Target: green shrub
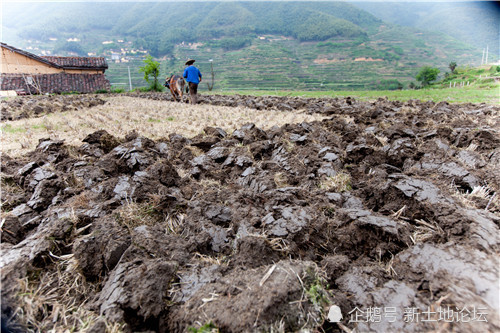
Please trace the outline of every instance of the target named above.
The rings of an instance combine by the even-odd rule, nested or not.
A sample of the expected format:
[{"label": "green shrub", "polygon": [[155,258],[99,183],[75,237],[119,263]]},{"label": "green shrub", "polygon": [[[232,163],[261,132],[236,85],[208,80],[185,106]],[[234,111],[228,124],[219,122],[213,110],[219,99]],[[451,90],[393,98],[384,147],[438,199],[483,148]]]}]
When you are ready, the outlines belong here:
[{"label": "green shrub", "polygon": [[132,92],[147,92],[151,91],[149,87],[140,87],[133,89]]},{"label": "green shrub", "polygon": [[403,84],[397,80],[395,79],[390,79],[384,80],[384,79],[375,83],[370,87],[371,89],[380,90],[399,90],[403,89]]},{"label": "green shrub", "polygon": [[121,93],[125,92],[125,89],[117,87],[112,87],[111,89],[111,93]]},{"label": "green shrub", "polygon": [[423,82],[422,83],[422,85],[425,86],[429,85],[432,81],[436,80],[438,75],[440,71],[438,68],[433,68],[429,66],[425,66],[420,69],[420,70],[416,77],[417,81]]},{"label": "green shrub", "polygon": [[401,47],[397,46],[393,47],[394,54],[395,53],[400,56],[404,55],[404,51]]}]

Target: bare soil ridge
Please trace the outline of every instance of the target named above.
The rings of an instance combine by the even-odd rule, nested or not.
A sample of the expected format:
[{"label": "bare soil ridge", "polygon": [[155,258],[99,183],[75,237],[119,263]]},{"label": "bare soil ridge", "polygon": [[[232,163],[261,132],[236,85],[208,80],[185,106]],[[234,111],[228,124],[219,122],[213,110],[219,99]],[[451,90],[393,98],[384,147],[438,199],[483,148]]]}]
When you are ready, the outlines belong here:
[{"label": "bare soil ridge", "polygon": [[[353,99],[311,99],[276,97],[203,96],[203,103],[234,106],[242,103],[255,108],[302,109],[330,116],[323,121],[272,127],[265,131],[249,123],[231,133],[209,126],[197,137],[188,138],[172,133],[167,139],[155,140],[133,133],[121,138],[101,130],[90,134],[78,148],[57,140],[41,140],[36,150],[20,158],[2,157],[2,314],[13,327],[23,325],[34,331],[74,327],[77,331],[100,332],[115,327],[125,331],[181,332],[211,322],[223,332],[323,330],[340,333],[348,329],[415,332],[445,329],[460,332],[499,331],[498,266],[500,207],[497,193],[500,182],[500,108],[484,104],[454,105],[419,101],[393,102],[382,99],[374,102],[360,102]],[[472,320],[438,320],[438,309],[451,308],[482,311],[483,315]],[[368,307],[394,311],[396,321],[384,316],[378,321],[360,316],[358,322],[350,322],[354,308],[366,311]],[[405,322],[405,309],[416,309],[422,315],[432,309],[431,321]],[[339,305],[344,318],[340,325],[326,321],[330,305]],[[33,295],[19,291],[39,290],[46,302],[37,306]],[[161,98],[165,95],[144,94],[146,98]]]}]

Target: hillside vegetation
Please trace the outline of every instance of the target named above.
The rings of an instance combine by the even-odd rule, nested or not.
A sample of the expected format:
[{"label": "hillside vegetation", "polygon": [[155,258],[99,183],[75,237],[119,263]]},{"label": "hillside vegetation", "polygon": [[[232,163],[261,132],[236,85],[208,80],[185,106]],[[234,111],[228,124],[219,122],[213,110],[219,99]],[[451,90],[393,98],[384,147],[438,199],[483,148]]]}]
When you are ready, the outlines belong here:
[{"label": "hillside vegetation", "polygon": [[471,68],[464,66],[457,67],[454,71],[445,73],[443,80],[432,86],[437,87],[444,87],[442,88],[461,86],[473,86],[479,88],[495,88],[498,90],[499,86],[498,82],[500,82],[500,66],[495,65],[493,66],[483,66]]},{"label": "hillside vegetation", "polygon": [[190,3],[172,2],[160,2],[156,3],[101,3],[97,5],[85,3],[53,3],[31,4],[26,16],[33,17],[40,16],[35,20],[17,20],[26,5],[6,4],[6,17],[5,26],[16,27],[20,30],[19,36],[23,38],[44,40],[50,37],[62,38],[78,36],[86,43],[81,49],[90,51],[95,46],[93,33],[101,31],[106,34],[131,38],[137,46],[141,46],[149,50],[153,56],[161,56],[173,53],[175,44],[183,42],[192,42],[216,38],[242,36],[249,34],[278,34],[296,38],[301,41],[319,41],[334,37],[353,37],[366,36],[365,29],[378,27],[382,22],[366,12],[346,3],[306,3],[215,2]]},{"label": "hillside vegetation", "polygon": [[[250,39],[245,47],[232,49],[223,47],[214,47],[214,42],[201,43],[195,47],[187,45],[178,45],[174,50],[174,57],[163,61],[161,66],[167,71],[181,71],[183,67],[182,60],[190,57],[196,59],[199,67],[209,78],[210,66],[209,59],[213,59],[217,88],[234,89],[336,90],[392,89],[405,88],[414,81],[420,67],[427,65],[440,68],[443,74],[452,60],[462,64],[469,64],[478,54],[474,48],[437,33],[416,31],[412,28],[382,25],[366,36],[361,36],[354,38],[334,38],[318,42],[305,42],[277,35],[262,35],[263,39],[255,38]],[[214,41],[220,46],[226,39]]]},{"label": "hillside vegetation", "polygon": [[[49,50],[59,55],[106,55],[110,67],[106,74],[114,86],[129,87],[128,68],[132,72],[132,87],[147,85],[138,73],[143,60],[133,50],[144,50],[161,61],[162,76],[183,71],[186,58],[193,58],[207,80],[213,65],[215,76],[215,89],[355,90],[376,89],[400,89],[408,86],[423,65],[437,67],[444,73],[449,63],[453,60],[462,65],[473,64],[481,60],[481,50],[441,33],[388,24],[356,6],[342,2],[203,2],[112,3],[8,3],[4,5],[4,40],[20,48],[29,48],[39,52]],[[111,53],[127,58],[127,62],[116,62],[111,58]],[[207,88],[203,82],[201,89]]]},{"label": "hillside vegetation", "polygon": [[438,31],[461,40],[482,49],[488,46],[492,55],[499,55],[499,38],[500,6],[497,1],[477,1],[451,2],[394,2],[352,2],[355,6],[364,10],[387,22],[400,25],[429,30]]}]

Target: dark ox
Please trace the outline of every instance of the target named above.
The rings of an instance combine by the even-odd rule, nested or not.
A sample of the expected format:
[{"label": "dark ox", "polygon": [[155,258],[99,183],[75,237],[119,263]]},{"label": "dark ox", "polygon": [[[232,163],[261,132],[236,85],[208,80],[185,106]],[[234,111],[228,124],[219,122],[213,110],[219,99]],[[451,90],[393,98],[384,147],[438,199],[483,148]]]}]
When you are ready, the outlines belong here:
[{"label": "dark ox", "polygon": [[166,78],[166,80],[164,86],[169,88],[175,101],[180,101],[182,100],[185,83],[184,79],[181,76],[177,75],[173,75],[170,77]]}]

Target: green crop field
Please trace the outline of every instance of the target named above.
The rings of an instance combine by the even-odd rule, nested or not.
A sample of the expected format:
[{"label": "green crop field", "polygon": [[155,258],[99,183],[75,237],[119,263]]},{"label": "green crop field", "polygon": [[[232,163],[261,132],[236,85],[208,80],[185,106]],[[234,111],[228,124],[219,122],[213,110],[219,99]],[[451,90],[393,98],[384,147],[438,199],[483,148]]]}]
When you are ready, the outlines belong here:
[{"label": "green crop field", "polygon": [[434,89],[378,91],[303,91],[255,90],[213,91],[209,93],[233,95],[234,94],[260,96],[264,96],[268,95],[275,96],[294,96],[314,98],[325,97],[353,97],[360,100],[375,100],[379,98],[386,98],[389,100],[407,101],[413,99],[438,102],[443,101],[451,103],[484,103],[496,105],[500,105],[500,85],[490,88],[480,88],[472,87],[456,88]]}]

